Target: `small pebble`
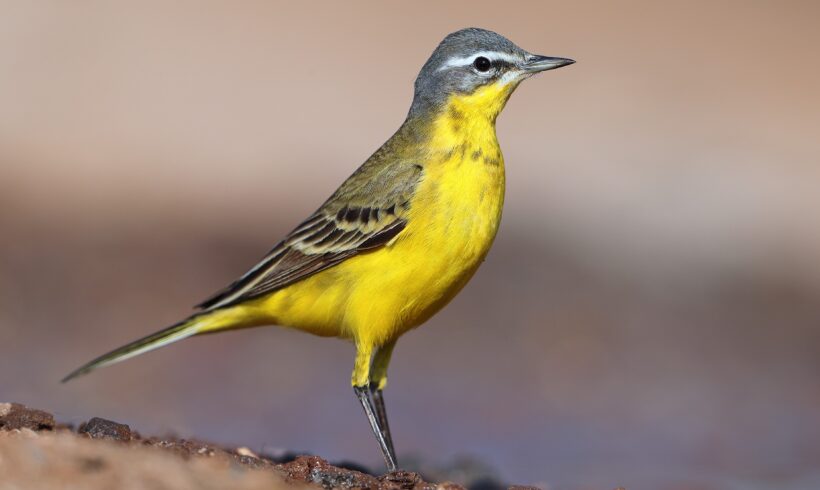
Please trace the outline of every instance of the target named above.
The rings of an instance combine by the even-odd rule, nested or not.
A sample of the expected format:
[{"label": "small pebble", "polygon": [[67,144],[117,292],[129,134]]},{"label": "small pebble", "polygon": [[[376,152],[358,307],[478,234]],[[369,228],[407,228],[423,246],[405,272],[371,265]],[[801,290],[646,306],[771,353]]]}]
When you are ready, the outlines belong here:
[{"label": "small pebble", "polygon": [[6,430],[25,429],[29,429],[34,431],[49,430],[53,430],[55,426],[55,421],[52,414],[40,410],[32,409],[20,404],[14,403],[2,403],[0,406],[0,429]]},{"label": "small pebble", "polygon": [[130,441],[133,437],[129,426],[98,417],[95,417],[80,426],[78,433],[83,434],[93,439],[106,439],[122,441]]}]

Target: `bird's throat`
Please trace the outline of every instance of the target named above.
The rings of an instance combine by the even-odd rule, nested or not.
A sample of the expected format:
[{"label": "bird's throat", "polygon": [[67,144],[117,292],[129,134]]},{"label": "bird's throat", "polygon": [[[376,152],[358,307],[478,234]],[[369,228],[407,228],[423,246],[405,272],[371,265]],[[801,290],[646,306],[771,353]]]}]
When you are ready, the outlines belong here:
[{"label": "bird's throat", "polygon": [[474,161],[492,165],[499,165],[503,160],[496,136],[495,122],[514,88],[511,84],[497,84],[483,87],[471,94],[460,94],[451,96],[432,121],[432,128],[429,147],[435,151],[449,156],[458,155],[457,161]]}]

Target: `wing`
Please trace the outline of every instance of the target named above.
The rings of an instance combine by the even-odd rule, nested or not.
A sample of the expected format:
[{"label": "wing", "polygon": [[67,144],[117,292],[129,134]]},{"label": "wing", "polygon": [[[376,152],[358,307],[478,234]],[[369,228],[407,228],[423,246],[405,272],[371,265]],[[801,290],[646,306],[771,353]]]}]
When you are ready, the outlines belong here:
[{"label": "wing", "polygon": [[378,158],[372,158],[361,167],[312,215],[292,231],[255,266],[236,281],[197,306],[202,309],[213,309],[231,305],[273,292],[340,263],[361,252],[381,247],[400,234],[405,227],[409,203],[422,176],[422,166],[408,162],[398,162],[387,165],[381,164]]}]

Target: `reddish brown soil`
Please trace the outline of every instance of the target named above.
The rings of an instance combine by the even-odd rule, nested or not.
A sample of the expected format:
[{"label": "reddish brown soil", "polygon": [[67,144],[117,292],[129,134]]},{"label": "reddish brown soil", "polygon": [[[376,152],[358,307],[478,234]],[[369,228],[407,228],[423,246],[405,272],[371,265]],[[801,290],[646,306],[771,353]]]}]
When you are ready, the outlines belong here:
[{"label": "reddish brown soil", "polygon": [[169,489],[272,489],[317,486],[325,488],[395,490],[464,489],[453,483],[426,483],[418,473],[400,471],[378,476],[335,466],[316,456],[300,456],[284,461],[254,454],[246,448],[230,449],[200,441],[174,438],[143,437],[127,425],[96,417],[81,424],[77,429],[57,423],[51,414],[14,403],[0,403],[0,482],[7,488],[61,488],[69,481],[72,488]]}]

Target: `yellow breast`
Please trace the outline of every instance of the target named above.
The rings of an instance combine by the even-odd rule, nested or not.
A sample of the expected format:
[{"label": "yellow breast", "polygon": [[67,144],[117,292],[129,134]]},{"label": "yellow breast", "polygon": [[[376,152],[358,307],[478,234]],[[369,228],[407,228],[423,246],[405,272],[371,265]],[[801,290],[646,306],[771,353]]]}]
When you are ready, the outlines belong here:
[{"label": "yellow breast", "polygon": [[[411,201],[407,227],[390,244],[370,252],[362,253],[261,300],[254,307],[261,307],[273,322],[325,336],[340,336],[375,345],[380,345],[421,324],[450,301],[470,279],[486,255],[497,232],[503,206],[505,181],[503,158],[496,139],[493,117],[474,113],[477,103],[464,98],[452,98],[446,111],[432,123],[431,137],[425,148],[424,174]],[[498,98],[487,96],[488,102]]]}]

